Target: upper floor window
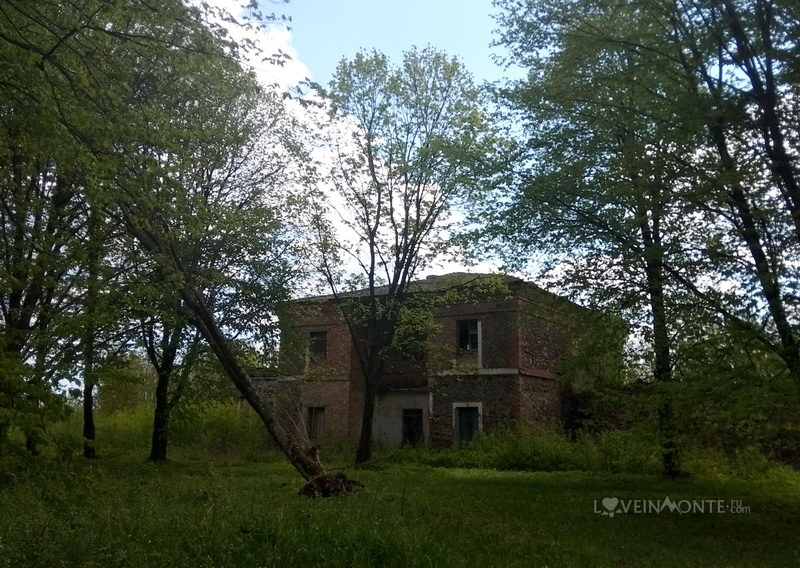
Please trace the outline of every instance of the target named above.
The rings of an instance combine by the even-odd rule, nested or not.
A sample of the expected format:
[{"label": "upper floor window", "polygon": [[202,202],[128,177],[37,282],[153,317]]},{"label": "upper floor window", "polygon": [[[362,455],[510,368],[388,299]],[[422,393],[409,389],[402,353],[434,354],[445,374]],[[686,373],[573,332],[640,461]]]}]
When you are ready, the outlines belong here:
[{"label": "upper floor window", "polygon": [[327,331],[316,331],[310,332],[309,343],[309,358],[311,362],[318,362],[326,360],[327,356]]},{"label": "upper floor window", "polygon": [[479,349],[479,321],[476,319],[471,319],[469,320],[459,320],[457,324],[458,346],[460,350],[475,350]]}]

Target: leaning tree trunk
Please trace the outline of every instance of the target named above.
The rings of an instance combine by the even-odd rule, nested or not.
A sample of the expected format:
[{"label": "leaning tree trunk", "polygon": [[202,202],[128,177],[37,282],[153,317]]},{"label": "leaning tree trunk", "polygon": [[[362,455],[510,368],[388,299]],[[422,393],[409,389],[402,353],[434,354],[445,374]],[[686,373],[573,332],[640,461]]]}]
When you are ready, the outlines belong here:
[{"label": "leaning tree trunk", "polygon": [[273,416],[254,387],[246,370],[237,357],[218,325],[201,295],[190,284],[185,283],[181,291],[181,295],[194,316],[197,327],[214,352],[224,369],[244,398],[257,414],[265,425],[272,438],[304,479],[311,480],[326,473],[314,453],[311,446],[304,448],[298,446]]},{"label": "leaning tree trunk", "polygon": [[302,477],[308,481],[301,494],[312,497],[320,496],[325,497],[349,492],[364,486],[360,483],[349,479],[343,474],[327,474],[319,460],[318,453],[315,446],[300,447],[275,419],[255,389],[248,374],[219,328],[201,295],[190,284],[185,283],[181,291],[181,295],[194,316],[196,325],[212,349],[225,370],[249,405],[256,411],[273,439]]},{"label": "leaning tree trunk", "polygon": [[121,202],[120,206],[127,228],[145,249],[168,261],[175,273],[181,276],[183,281],[179,292],[192,316],[193,322],[218,359],[226,373],[244,398],[261,419],[273,440],[304,479],[308,481],[302,492],[306,496],[326,496],[349,492],[362,486],[359,482],[347,479],[343,474],[327,474],[320,461],[315,446],[302,447],[292,438],[275,418],[254,387],[247,372],[219,327],[213,314],[200,293],[189,281],[173,248],[169,246],[159,234],[145,229],[136,221],[129,204]]}]

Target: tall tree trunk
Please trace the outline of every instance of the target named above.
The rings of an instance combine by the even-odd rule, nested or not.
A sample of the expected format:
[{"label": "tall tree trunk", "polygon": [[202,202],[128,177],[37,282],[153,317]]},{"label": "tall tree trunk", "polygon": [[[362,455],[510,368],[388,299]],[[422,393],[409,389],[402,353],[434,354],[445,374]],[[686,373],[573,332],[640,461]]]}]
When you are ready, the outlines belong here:
[{"label": "tall tree trunk", "polygon": [[170,409],[168,394],[171,370],[159,369],[155,393],[155,405],[150,455],[147,461],[156,462],[166,461],[167,457],[168,429]]},{"label": "tall tree trunk", "polygon": [[[355,462],[363,463],[371,459],[374,415],[376,399],[382,385],[384,369],[384,358],[386,350],[392,342],[397,324],[397,297],[386,298],[381,301],[371,296],[365,337],[360,337],[356,326],[343,309],[350,333],[359,351],[359,361],[364,377],[364,403],[362,409],[362,421]],[[374,293],[374,281],[371,281],[372,289]],[[359,350],[359,341],[363,342]]]},{"label": "tall tree trunk", "polygon": [[737,169],[736,164],[728,149],[728,142],[723,126],[719,120],[709,124],[710,133],[721,161],[722,174],[727,178],[733,180],[728,189],[728,200],[739,221],[737,229],[749,251],[755,268],[757,279],[781,344],[779,355],[783,360],[795,382],[800,386],[800,344],[788,317],[779,279],[764,248],[758,226],[749,199],[737,179]]},{"label": "tall tree trunk", "polygon": [[370,369],[365,377],[365,383],[364,400],[362,416],[362,423],[355,461],[357,463],[363,463],[371,459],[372,453],[372,439],[375,404],[380,378],[380,374],[378,369]]},{"label": "tall tree trunk", "polygon": [[25,442],[25,448],[31,455],[35,456],[39,454],[37,442],[31,435],[27,435]]},{"label": "tall tree trunk", "polygon": [[83,454],[85,458],[96,458],[95,442],[96,438],[96,432],[93,409],[94,403],[93,392],[94,384],[84,376],[83,399],[83,435],[84,441]]},{"label": "tall tree trunk", "polygon": [[[11,410],[15,405],[14,399],[24,392],[24,367],[22,363],[21,346],[17,338],[22,334],[14,333],[10,335],[8,327],[0,338],[0,344],[5,348],[0,351],[0,382],[5,388],[4,396],[8,398],[8,407],[4,408],[0,406],[0,410]],[[10,412],[1,412],[6,420],[0,422],[0,456],[9,442],[9,433],[13,420]]]},{"label": "tall tree trunk", "polygon": [[[155,403],[150,454],[148,460],[154,462],[167,460],[168,429],[169,418],[172,405],[169,396],[170,384],[184,331],[184,325],[170,326],[163,324],[159,345],[157,346],[152,332],[156,322],[142,322],[142,331],[145,348],[151,363],[156,371],[157,375],[157,382],[155,390]],[[178,302],[177,309],[181,308]]]},{"label": "tall tree trunk", "polygon": [[781,116],[781,98],[791,96],[780,92],[780,85],[775,73],[780,64],[776,60],[773,33],[780,24],[769,2],[757,2],[754,15],[757,28],[752,30],[755,36],[749,36],[741,15],[742,7],[730,0],[724,0],[721,5],[725,23],[736,45],[738,67],[750,83],[752,97],[760,110],[759,117],[763,148],[775,180],[784,196],[784,202],[794,225],[795,236],[800,242],[800,185],[797,178],[797,156],[787,149],[784,117]]},{"label": "tall tree trunk", "polygon": [[[762,234],[756,221],[752,202],[741,183],[737,162],[731,152],[726,120],[721,112],[728,104],[713,69],[720,70],[726,67],[727,48],[719,48],[716,67],[708,67],[702,50],[687,33],[687,29],[682,23],[678,13],[672,19],[676,38],[687,37],[686,46],[691,50],[693,57],[679,56],[691,92],[700,100],[704,98],[697,82],[699,80],[713,97],[713,103],[704,113],[711,118],[706,123],[709,141],[715,148],[720,161],[720,179],[728,181],[725,187],[727,201],[737,219],[734,227],[750,253],[755,269],[756,277],[780,342],[780,355],[795,383],[800,387],[800,342],[788,318],[778,273],[774,270],[763,244]],[[766,81],[761,80],[758,59],[749,48],[746,34],[739,21],[735,4],[725,0],[723,14],[738,49],[743,71],[751,83],[754,98],[761,111],[760,120],[764,147],[773,175],[779,183],[789,213],[793,221],[796,235],[800,240],[800,192],[792,165],[792,159],[786,151],[777,105],[777,95],[772,66],[772,53],[766,53]],[[759,13],[759,24],[764,25],[771,23],[770,19],[764,20],[765,13]],[[768,33],[763,37],[768,44],[770,40]]]},{"label": "tall tree trunk", "polygon": [[663,386],[658,407],[658,427],[663,470],[667,477],[676,477],[682,475],[680,464],[680,455],[676,439],[676,428],[672,398],[669,386],[673,379],[671,356],[671,346],[668,328],[664,289],[664,276],[663,253],[660,231],[660,219],[658,215],[653,214],[650,222],[643,216],[640,222],[641,235],[644,243],[644,252],[645,270],[649,300],[652,316],[654,361],[653,374],[655,381]]},{"label": "tall tree trunk", "polygon": [[88,219],[88,271],[87,294],[85,307],[86,311],[86,325],[84,333],[83,352],[84,358],[83,381],[83,431],[84,445],[83,454],[85,458],[95,458],[97,454],[95,445],[96,439],[96,431],[94,419],[94,399],[93,394],[95,383],[95,353],[97,330],[96,312],[97,308],[100,246],[98,242],[96,211],[90,207]]}]

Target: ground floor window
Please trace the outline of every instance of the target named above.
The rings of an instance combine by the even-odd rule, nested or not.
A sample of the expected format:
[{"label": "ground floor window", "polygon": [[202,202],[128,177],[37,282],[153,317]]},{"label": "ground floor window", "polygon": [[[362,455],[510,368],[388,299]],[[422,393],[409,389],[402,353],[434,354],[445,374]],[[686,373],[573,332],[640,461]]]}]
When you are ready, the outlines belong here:
[{"label": "ground floor window", "polygon": [[454,437],[455,443],[458,444],[472,440],[482,428],[482,403],[453,403],[453,415]]},{"label": "ground floor window", "polygon": [[422,442],[424,438],[423,419],[423,409],[415,408],[403,409],[402,426],[402,444],[415,446]]},{"label": "ground floor window", "polygon": [[307,426],[307,430],[310,440],[317,442],[321,439],[324,431],[324,427],[325,407],[308,407]]}]

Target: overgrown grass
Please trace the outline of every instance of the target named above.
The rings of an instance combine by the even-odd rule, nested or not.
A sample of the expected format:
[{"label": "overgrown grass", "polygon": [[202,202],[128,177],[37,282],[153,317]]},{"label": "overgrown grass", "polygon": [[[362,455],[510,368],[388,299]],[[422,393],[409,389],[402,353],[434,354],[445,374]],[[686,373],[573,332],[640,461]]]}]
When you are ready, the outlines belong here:
[{"label": "overgrown grass", "polygon": [[[160,466],[144,464],[140,458],[121,457],[90,462],[41,458],[0,462],[0,567],[41,566],[189,566],[194,567],[305,566],[798,566],[800,559],[796,530],[800,519],[800,475],[781,469],[757,481],[681,480],[668,482],[655,476],[548,472],[533,473],[395,466],[379,470],[347,472],[367,484],[364,493],[317,502],[297,496],[301,479],[284,463],[206,464],[174,461]],[[616,514],[613,519],[593,512],[604,497],[661,500],[668,496],[674,500],[738,499],[750,512],[715,514]]]},{"label": "overgrown grass", "polygon": [[[662,470],[659,445],[655,433],[646,428],[606,432],[597,436],[584,435],[573,441],[554,431],[517,427],[480,436],[465,447],[440,449],[420,448],[383,448],[376,453],[376,462],[391,464],[411,464],[452,468],[482,468],[515,471],[583,471],[601,473],[618,473],[659,474]],[[686,443],[682,447],[684,469],[691,475],[703,477],[728,477],[753,478],[761,476],[775,465],[754,449],[727,453],[694,447]]]},{"label": "overgrown grass", "polygon": [[[370,466],[379,468],[388,464],[400,464],[452,468],[476,468],[512,471],[581,471],[601,473],[628,473],[657,475],[661,472],[660,451],[655,431],[646,426],[625,430],[610,431],[599,435],[581,435],[574,442],[556,431],[521,426],[482,435],[463,448],[380,448]],[[216,462],[273,461],[283,459],[269,449],[272,445],[261,422],[247,405],[230,402],[209,402],[185,407],[174,413],[170,426],[169,457],[181,460],[207,460],[211,455]],[[152,424],[152,408],[146,404],[125,410],[97,416],[97,448],[100,456],[111,457],[140,455],[143,461],[148,456]],[[718,449],[699,448],[687,439],[681,446],[683,467],[690,475],[708,478],[736,477],[746,479],[759,478],[775,465],[754,447],[725,452]],[[68,421],[50,426],[49,445],[42,448],[46,455],[65,457],[80,455],[82,447],[80,414],[76,412]],[[352,458],[352,449],[324,447],[324,460],[345,463]]]},{"label": "overgrown grass", "polygon": [[[50,443],[39,458],[21,454],[0,459],[0,568],[26,566],[532,566],[708,566],[800,566],[800,547],[795,534],[800,520],[800,473],[768,463],[757,451],[729,454],[692,451],[685,457],[693,478],[670,481],[660,478],[656,439],[644,428],[569,441],[556,433],[519,428],[481,437],[460,450],[399,449],[378,451],[370,469],[346,471],[368,487],[365,492],[337,499],[313,501],[297,496],[302,480],[268,444],[262,425],[248,408],[229,403],[210,403],[187,408],[173,418],[169,463],[146,465],[152,412],[147,406],[97,417],[99,460],[86,461],[78,457],[81,446],[79,416],[50,430]],[[748,513],[662,513],[601,515],[603,498],[662,500],[668,496],[673,500],[740,500]],[[322,448],[327,466],[347,470],[351,454]]]}]

